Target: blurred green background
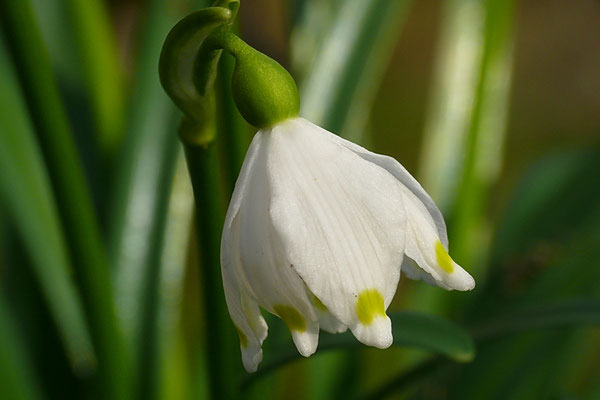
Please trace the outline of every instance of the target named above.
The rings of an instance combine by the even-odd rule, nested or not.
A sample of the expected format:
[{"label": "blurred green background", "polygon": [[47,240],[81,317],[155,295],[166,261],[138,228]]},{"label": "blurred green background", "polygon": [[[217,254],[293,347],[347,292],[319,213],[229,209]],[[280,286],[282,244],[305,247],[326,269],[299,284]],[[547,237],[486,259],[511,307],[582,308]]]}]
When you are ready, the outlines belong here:
[{"label": "blurred green background", "polygon": [[207,398],[282,399],[394,398],[414,399],[600,399],[600,7],[594,0],[242,0],[234,29],[247,42],[287,67],[299,84],[303,116],[372,150],[393,156],[418,178],[446,215],[452,257],[474,275],[478,286],[470,293],[453,293],[402,278],[391,309],[396,345],[388,350],[369,349],[345,337],[322,336],[319,351],[309,359],[298,357],[283,323],[270,315],[264,362],[253,376],[242,372],[239,345],[223,303],[218,263],[209,257],[218,249],[220,222],[253,130],[241,118],[232,104],[228,79],[234,62],[227,54],[222,56],[217,81],[216,148],[206,159],[206,194],[197,213],[177,130],[180,114],[159,85],[158,60],[166,34],[179,19],[211,2],[199,0],[2,0],[0,4],[0,333],[0,399],[122,398],[201,399]]}]

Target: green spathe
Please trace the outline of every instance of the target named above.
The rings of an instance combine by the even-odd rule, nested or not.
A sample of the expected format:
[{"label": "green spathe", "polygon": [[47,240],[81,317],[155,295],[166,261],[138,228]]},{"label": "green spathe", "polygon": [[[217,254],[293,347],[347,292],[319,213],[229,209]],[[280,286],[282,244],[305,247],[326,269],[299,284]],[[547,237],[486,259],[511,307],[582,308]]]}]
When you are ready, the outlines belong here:
[{"label": "green spathe", "polygon": [[227,32],[218,32],[212,35],[210,39],[216,47],[220,47],[234,56],[236,60],[236,64],[232,78],[232,89],[234,101],[241,114],[247,122],[258,128],[268,128],[284,120],[298,116],[300,105],[298,90],[296,85],[289,72],[276,61],[252,48],[235,35]]}]

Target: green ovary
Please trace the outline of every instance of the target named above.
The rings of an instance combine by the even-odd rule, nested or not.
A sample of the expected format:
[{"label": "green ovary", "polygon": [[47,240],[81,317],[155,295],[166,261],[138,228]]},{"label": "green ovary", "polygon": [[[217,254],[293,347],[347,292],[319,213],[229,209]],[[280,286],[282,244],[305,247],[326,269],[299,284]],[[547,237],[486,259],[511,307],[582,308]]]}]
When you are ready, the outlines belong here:
[{"label": "green ovary", "polygon": [[385,317],[385,309],[383,295],[376,289],[365,289],[359,295],[356,304],[356,313],[361,323],[366,326],[371,324],[376,316],[380,316]]},{"label": "green ovary", "polygon": [[278,304],[273,307],[275,314],[279,316],[284,322],[287,326],[290,331],[294,330],[300,332],[304,332],[306,329],[306,322],[304,318],[294,307],[285,305]]}]

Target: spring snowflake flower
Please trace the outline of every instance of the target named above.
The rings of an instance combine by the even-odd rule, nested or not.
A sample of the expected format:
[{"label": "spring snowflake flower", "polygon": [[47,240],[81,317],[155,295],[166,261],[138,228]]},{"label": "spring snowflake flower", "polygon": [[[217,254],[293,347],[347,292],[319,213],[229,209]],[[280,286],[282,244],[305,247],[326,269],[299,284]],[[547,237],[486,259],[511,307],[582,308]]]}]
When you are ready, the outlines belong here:
[{"label": "spring snowflake flower", "polygon": [[469,290],[474,287],[474,279],[450,258],[445,224],[439,209],[413,177],[394,159],[376,154],[343,139],[299,117],[300,101],[296,84],[290,74],[274,60],[255,50],[225,28],[232,15],[231,8],[212,7],[187,16],[171,30],[161,53],[161,81],[167,92],[185,113],[179,132],[183,142],[194,148],[214,141],[214,131],[210,127],[212,104],[210,95],[219,49],[230,53],[237,60],[232,75],[232,96],[239,111],[246,121],[258,129],[246,156],[227,213],[221,244],[222,275],[227,305],[239,334],[243,363],[248,372],[255,371],[262,359],[262,345],[268,329],[259,307],[280,317],[288,327],[300,355],[309,356],[317,349],[319,328],[335,334],[350,329],[358,341],[382,349],[392,345],[391,321],[385,313],[394,295],[402,270],[409,278],[420,279],[447,289]]},{"label": "spring snowflake flower", "polygon": [[316,351],[320,328],[333,333],[344,332],[348,327],[358,340],[367,345],[384,348],[392,344],[391,321],[385,312],[395,294],[401,271],[409,278],[420,279],[448,290],[471,290],[475,284],[473,278],[450,258],[445,224],[442,215],[430,197],[402,165],[392,158],[376,154],[331,133],[298,116],[259,130],[248,151],[228,210],[221,243],[222,273],[228,308],[239,334],[244,366],[249,373],[255,371],[262,358],[261,346],[267,335],[267,326],[258,306],[280,317],[288,327],[299,353],[308,357]]}]

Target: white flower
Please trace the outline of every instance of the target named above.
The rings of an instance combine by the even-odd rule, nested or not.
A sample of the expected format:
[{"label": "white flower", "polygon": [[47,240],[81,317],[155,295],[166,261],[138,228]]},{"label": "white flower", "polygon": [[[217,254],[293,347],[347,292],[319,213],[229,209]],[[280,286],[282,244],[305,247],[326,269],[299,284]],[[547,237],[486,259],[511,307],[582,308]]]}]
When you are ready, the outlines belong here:
[{"label": "white flower", "polygon": [[228,309],[239,333],[244,367],[249,372],[255,371],[262,358],[261,345],[267,335],[267,326],[258,306],[280,317],[289,328],[298,351],[304,356],[310,356],[317,349],[319,328],[335,333],[350,329],[357,339],[367,345],[384,348],[392,344],[391,322],[385,312],[395,294],[401,270],[411,279],[421,279],[446,289],[469,290],[474,287],[474,279],[449,257],[446,229],[442,215],[432,200],[413,177],[393,158],[372,153],[301,118],[293,118],[257,132],[247,153],[227,214],[221,245],[222,273]]}]

